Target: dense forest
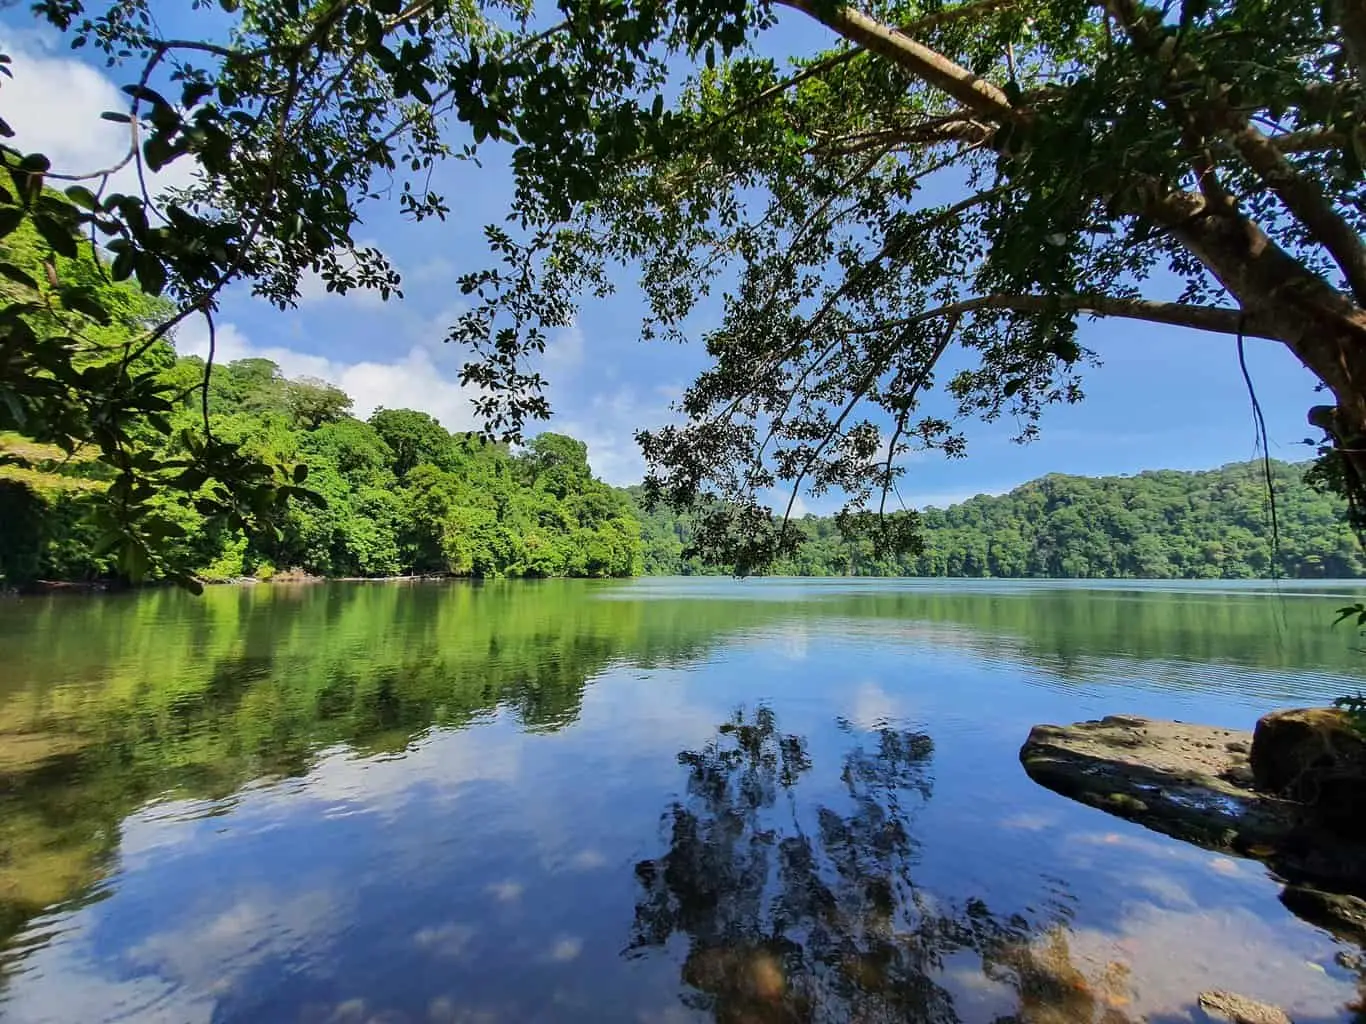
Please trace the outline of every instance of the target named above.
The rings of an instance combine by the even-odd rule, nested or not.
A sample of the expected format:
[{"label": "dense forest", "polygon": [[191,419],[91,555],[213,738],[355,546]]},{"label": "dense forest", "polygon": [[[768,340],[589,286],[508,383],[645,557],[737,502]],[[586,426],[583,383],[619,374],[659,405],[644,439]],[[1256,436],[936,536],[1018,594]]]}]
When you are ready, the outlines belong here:
[{"label": "dense forest", "polygon": [[[123,493],[124,504],[146,504],[143,526],[175,570],[204,581],[273,576],[280,570],[332,577],[441,573],[474,576],[628,576],[640,572],[639,529],[629,498],[592,477],[583,443],[544,432],[515,453],[471,434],[451,434],[425,412],[380,408],[363,421],[351,415],[352,398],[320,379],[287,380],[270,360],[246,359],[213,367],[208,377],[204,360],[178,355],[171,339],[141,344],[146,328],[169,308],[129,282],[115,282],[88,254],[48,255],[38,231],[27,223],[0,244],[0,297],[21,295],[26,280],[56,272],[69,279],[98,322],[86,315],[80,342],[70,336],[73,315],[54,306],[28,304],[25,319],[35,338],[71,349],[81,382],[113,388],[125,363],[129,385],[141,391],[146,411],[119,424],[119,443],[129,464],[175,486],[142,484],[148,495]],[[61,448],[12,431],[0,431],[0,580],[13,587],[34,580],[86,580],[140,575],[117,557],[118,531],[99,498],[126,483],[94,444]],[[208,443],[226,443],[253,465],[288,472],[292,501],[257,510],[270,528],[247,534],[221,511],[236,499],[194,459]],[[38,437],[61,432],[30,416],[24,422]],[[99,433],[109,427],[92,415],[75,433]]]},{"label": "dense forest", "polygon": [[[728,572],[686,554],[692,537],[688,520],[667,510],[646,510],[639,488],[615,489],[592,477],[585,444],[560,434],[542,433],[518,450],[447,430],[422,411],[379,409],[364,422],[350,414],[350,397],[322,380],[289,380],[268,360],[246,359],[214,368],[207,408],[213,432],[276,464],[300,462],[309,468],[301,482],[318,497],[291,502],[272,536],[252,539],[201,514],[191,497],[170,493],[159,498],[158,512],[171,525],[173,549],[190,572],[208,582],[286,572],[332,577],[444,574],[478,577],[610,577]],[[1366,559],[1345,523],[1340,499],[1317,492],[1304,482],[1304,466],[1273,461],[1278,527],[1273,546],[1263,466],[1251,461],[1204,472],[1150,471],[1131,477],[1088,478],[1050,475],[1001,496],[982,495],[951,507],[920,512],[923,549],[898,556],[875,554],[870,543],[846,540],[831,517],[807,516],[793,524],[807,538],[797,555],[771,567],[775,575],[1119,578],[1353,577],[1366,575]],[[13,434],[0,435],[0,574],[10,586],[37,580],[94,580],[118,575],[112,554],[101,550],[99,527],[88,514],[102,483],[97,464]],[[178,357],[167,347],[158,372],[192,390],[205,368],[197,357]],[[193,393],[171,414],[167,448],[180,444],[179,421],[203,416]]]},{"label": "dense forest", "polygon": [[[379,409],[364,422],[350,415],[349,396],[320,380],[286,380],[270,361],[249,358],[214,369],[208,410],[214,431],[277,463],[299,460],[309,468],[304,483],[322,500],[292,502],[272,538],[254,540],[205,518],[186,497],[164,495],[158,510],[176,529],[180,561],[205,582],[289,572],[332,577],[444,574],[479,577],[690,575],[729,571],[686,554],[692,537],[688,520],[666,509],[646,510],[639,488],[615,489],[592,477],[584,443],[545,432],[515,451],[468,434],[452,434],[422,411]],[[1152,471],[1129,477],[1086,478],[1051,474],[1000,496],[982,495],[948,508],[920,512],[921,551],[880,557],[869,543],[844,539],[832,517],[807,516],[793,524],[807,538],[797,555],[771,567],[779,575],[1124,578],[1358,577],[1366,574],[1366,558],[1345,523],[1340,501],[1305,484],[1303,465],[1273,462],[1278,531],[1273,545],[1263,465],[1251,461],[1202,472]],[[86,513],[102,483],[88,462],[12,434],[0,436],[0,574],[10,586],[34,580],[93,580],[117,575],[112,554],[101,552],[98,527]],[[202,361],[165,353],[163,373],[188,384],[203,374]],[[171,419],[202,415],[197,402],[187,400]]]},{"label": "dense forest", "polygon": [[[438,573],[477,576],[628,576],[640,571],[639,527],[628,497],[591,477],[585,445],[565,436],[544,432],[517,453],[470,435],[449,433],[429,415],[411,410],[377,410],[366,422],[349,415],[350,398],[319,380],[285,380],[272,362],[252,358],[215,368],[207,401],[212,431],[276,463],[297,462],[309,467],[300,482],[319,497],[291,502],[273,535],[253,539],[204,517],[190,496],[163,495],[157,511],[170,525],[177,560],[201,580],[218,581],[244,576],[267,578],[282,570],[336,577]],[[97,579],[115,574],[113,554],[101,551],[99,530],[87,512],[103,481],[84,472],[93,464],[11,434],[0,438],[0,574],[8,581]],[[204,373],[201,360],[167,355],[163,373],[190,385]],[[187,399],[173,414],[167,447],[180,443],[176,419],[200,417],[198,403]]]},{"label": "dense forest", "polygon": [[[981,495],[946,509],[925,509],[921,514],[922,551],[899,556],[874,554],[871,544],[845,542],[832,518],[807,516],[793,524],[807,537],[797,556],[774,566],[775,573],[810,576],[838,575],[959,577],[1156,578],[1358,577],[1366,573],[1366,559],[1345,520],[1341,499],[1316,491],[1304,481],[1305,464],[1271,462],[1277,519],[1274,544],[1263,463],[1247,462],[1201,472],[1149,471],[1130,477],[1089,478],[1051,474],[1000,496]],[[691,535],[686,521],[667,511],[642,512],[645,571],[654,574],[691,574],[722,571],[683,556]]]}]

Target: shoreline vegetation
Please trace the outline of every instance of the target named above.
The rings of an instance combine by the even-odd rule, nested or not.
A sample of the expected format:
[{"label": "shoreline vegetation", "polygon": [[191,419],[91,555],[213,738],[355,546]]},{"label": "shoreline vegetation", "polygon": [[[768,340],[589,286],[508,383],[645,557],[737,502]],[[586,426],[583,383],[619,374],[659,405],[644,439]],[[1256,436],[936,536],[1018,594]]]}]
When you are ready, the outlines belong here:
[{"label": "shoreline vegetation", "polygon": [[[158,498],[157,521],[176,565],[201,583],[435,578],[587,578],[727,574],[733,570],[689,554],[695,531],[690,516],[645,506],[641,487],[615,488],[592,475],[586,444],[564,435],[545,432],[516,448],[447,430],[425,412],[379,408],[365,421],[351,415],[351,397],[323,380],[288,379],[267,359],[246,359],[214,367],[207,402],[213,432],[271,464],[301,463],[298,479],[318,500],[291,502],[265,537],[249,537],[211,514],[203,498],[183,493]],[[1252,461],[1204,471],[1147,471],[1133,476],[1087,477],[1050,474],[1001,495],[986,495],[916,513],[921,549],[900,554],[877,553],[871,543],[842,535],[834,516],[807,515],[792,522],[803,543],[762,573],[777,576],[1159,579],[1363,578],[1366,558],[1349,529],[1342,499],[1316,491],[1305,479],[1306,464],[1270,463],[1278,526],[1273,538],[1264,465]],[[100,465],[12,433],[0,434],[0,586],[8,590],[118,587],[128,581],[96,521],[103,480]],[[204,413],[192,395],[172,412],[162,455],[175,458],[186,432]],[[169,344],[153,358],[164,378],[188,384],[205,372],[201,359],[177,356]]]}]

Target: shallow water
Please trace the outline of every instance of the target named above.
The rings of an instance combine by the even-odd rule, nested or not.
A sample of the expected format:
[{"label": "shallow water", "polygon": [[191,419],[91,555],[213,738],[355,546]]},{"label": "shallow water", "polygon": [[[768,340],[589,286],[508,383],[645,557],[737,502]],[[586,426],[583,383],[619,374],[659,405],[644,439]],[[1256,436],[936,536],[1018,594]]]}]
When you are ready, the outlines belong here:
[{"label": "shallow water", "polygon": [[3,1021],[996,1021],[1197,1020],[1196,993],[1218,987],[1282,1004],[1297,1022],[1352,1020],[1359,978],[1337,962],[1343,946],[1284,910],[1263,867],[1183,845],[1042,790],[1020,770],[1016,753],[1031,724],[1130,712],[1247,728],[1271,706],[1324,700],[1363,686],[1366,661],[1352,632],[1328,625],[1350,587],[881,581],[649,580],[629,583],[345,584],[11,601],[0,605],[0,1013]]}]

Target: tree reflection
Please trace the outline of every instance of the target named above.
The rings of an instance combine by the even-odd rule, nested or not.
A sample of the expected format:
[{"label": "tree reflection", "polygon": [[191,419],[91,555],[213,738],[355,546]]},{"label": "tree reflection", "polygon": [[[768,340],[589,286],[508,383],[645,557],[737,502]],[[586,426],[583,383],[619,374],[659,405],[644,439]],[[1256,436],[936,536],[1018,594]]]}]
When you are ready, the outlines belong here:
[{"label": "tree reflection", "polygon": [[726,1024],[835,1021],[866,1022],[898,1021],[957,1022],[961,1017],[944,970],[949,958],[967,953],[986,984],[1011,994],[1015,1012],[1005,1019],[1038,1024],[1066,1021],[1122,1022],[1125,979],[1112,971],[1095,983],[1072,964],[1064,928],[1037,931],[1022,916],[999,917],[978,899],[952,908],[933,898],[913,879],[919,847],[913,828],[916,813],[931,796],[933,742],[925,733],[887,728],[863,735],[841,723],[850,744],[842,755],[839,786],[806,799],[802,790],[817,785],[805,739],[779,731],[773,711],[764,707],[736,713],[704,748],[678,755],[688,772],[686,797],[667,810],[668,851],[635,867],[640,888],[627,955],[641,956],[679,936],[688,943],[681,970],[685,1003]]}]

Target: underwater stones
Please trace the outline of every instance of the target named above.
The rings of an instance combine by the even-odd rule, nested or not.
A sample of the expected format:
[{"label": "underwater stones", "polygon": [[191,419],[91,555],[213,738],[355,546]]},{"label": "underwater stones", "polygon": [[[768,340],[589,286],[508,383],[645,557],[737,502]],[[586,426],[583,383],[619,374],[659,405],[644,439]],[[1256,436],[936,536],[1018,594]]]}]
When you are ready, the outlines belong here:
[{"label": "underwater stones", "polygon": [[1198,1000],[1200,1008],[1212,1017],[1238,1024],[1292,1024],[1285,1011],[1273,1005],[1252,1000],[1236,994],[1218,990],[1199,993]]},{"label": "underwater stones", "polygon": [[1354,896],[1323,891],[1308,885],[1292,885],[1286,887],[1279,898],[1282,904],[1299,917],[1321,927],[1342,939],[1366,947],[1366,900]]}]

